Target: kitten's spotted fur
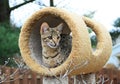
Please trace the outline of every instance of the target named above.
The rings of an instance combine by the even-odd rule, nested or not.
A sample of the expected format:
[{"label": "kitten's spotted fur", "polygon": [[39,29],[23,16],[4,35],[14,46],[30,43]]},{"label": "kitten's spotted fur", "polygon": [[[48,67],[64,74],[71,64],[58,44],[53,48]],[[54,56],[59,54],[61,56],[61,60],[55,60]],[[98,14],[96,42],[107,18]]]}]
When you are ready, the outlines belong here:
[{"label": "kitten's spotted fur", "polygon": [[41,38],[42,48],[42,59],[45,66],[50,68],[53,67],[51,68],[58,66],[66,59],[69,54],[71,50],[71,36],[67,34],[62,34],[63,26],[64,24],[62,23],[57,26],[53,28],[50,28],[48,24],[45,22],[43,22],[40,29]]}]

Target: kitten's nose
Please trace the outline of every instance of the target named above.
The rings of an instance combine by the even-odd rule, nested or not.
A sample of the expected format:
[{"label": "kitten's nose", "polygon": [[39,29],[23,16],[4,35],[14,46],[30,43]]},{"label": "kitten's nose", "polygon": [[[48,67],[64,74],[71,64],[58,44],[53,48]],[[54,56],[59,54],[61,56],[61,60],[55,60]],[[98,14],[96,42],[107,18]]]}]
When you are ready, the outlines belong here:
[{"label": "kitten's nose", "polygon": [[51,42],[51,45],[55,47],[56,45],[56,43],[55,42]]},{"label": "kitten's nose", "polygon": [[53,41],[48,44],[51,48],[57,48],[58,46],[58,44]]},{"label": "kitten's nose", "polygon": [[53,46],[54,46],[55,48],[56,44],[55,42]]}]

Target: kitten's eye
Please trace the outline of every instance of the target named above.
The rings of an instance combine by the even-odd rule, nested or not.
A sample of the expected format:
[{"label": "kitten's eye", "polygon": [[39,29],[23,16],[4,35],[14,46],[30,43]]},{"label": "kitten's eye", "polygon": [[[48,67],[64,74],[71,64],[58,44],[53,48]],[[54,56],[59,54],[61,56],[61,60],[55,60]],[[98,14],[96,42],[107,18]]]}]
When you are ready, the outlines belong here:
[{"label": "kitten's eye", "polygon": [[45,37],[43,40],[45,43],[47,41]]},{"label": "kitten's eye", "polygon": [[56,38],[59,39],[61,37],[59,36]]},{"label": "kitten's eye", "polygon": [[48,36],[49,39],[52,39],[52,36]]}]

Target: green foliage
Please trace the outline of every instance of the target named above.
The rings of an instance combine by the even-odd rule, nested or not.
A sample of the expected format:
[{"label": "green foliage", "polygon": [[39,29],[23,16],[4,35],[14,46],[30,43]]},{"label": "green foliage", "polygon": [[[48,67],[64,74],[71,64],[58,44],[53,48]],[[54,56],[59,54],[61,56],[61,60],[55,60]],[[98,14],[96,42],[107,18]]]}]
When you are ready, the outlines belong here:
[{"label": "green foliage", "polygon": [[116,27],[120,27],[120,18],[117,18],[114,22],[113,26]]},{"label": "green foliage", "polygon": [[113,26],[117,29],[113,29],[112,31],[110,31],[111,38],[112,37],[113,42],[117,39],[120,34],[120,17],[115,20]]},{"label": "green foliage", "polygon": [[[0,63],[1,65],[6,63],[4,62],[8,60],[8,58],[12,58],[16,53],[19,53],[18,41],[20,29],[19,28],[15,28],[11,27],[9,23],[8,22],[4,23],[0,23]],[[10,63],[8,65],[12,66],[12,60],[10,60]]]},{"label": "green foliage", "polygon": [[[112,31],[110,31],[110,34],[112,38],[113,43],[114,43],[114,42],[118,37],[120,34],[120,28],[118,26],[116,29],[112,29]],[[114,45],[115,44],[113,44],[113,45]]]},{"label": "green foliage", "polygon": [[91,46],[94,48],[96,48],[97,44],[97,39],[95,34],[94,36],[93,36],[90,38],[91,42]]},{"label": "green foliage", "polygon": [[111,32],[110,33],[110,34],[112,38],[112,40],[116,40],[114,39],[118,38],[119,34],[120,36],[120,31],[116,31],[118,30]]}]

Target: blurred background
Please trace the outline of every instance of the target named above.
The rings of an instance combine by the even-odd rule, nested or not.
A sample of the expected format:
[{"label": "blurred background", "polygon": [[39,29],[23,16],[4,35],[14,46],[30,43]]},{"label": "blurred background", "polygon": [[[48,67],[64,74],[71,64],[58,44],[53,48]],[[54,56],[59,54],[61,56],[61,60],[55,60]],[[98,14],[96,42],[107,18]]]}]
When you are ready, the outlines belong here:
[{"label": "blurred background", "polygon": [[[119,45],[113,50],[116,54],[111,58],[110,63],[116,64],[114,65],[118,67],[119,67],[120,63],[119,59],[120,53],[120,44],[119,46],[120,41],[120,13],[119,9],[120,7],[119,3],[120,1],[118,0],[78,0],[38,0],[0,0],[0,65],[5,65],[13,67],[17,67],[17,65],[15,63],[13,58],[18,59],[19,59],[20,55],[20,51],[18,46],[18,42],[20,30],[22,26],[26,20],[28,18],[35,12],[43,8],[47,7],[52,6],[60,8],[76,13],[81,16],[83,15],[96,20],[97,21],[103,24],[108,30],[112,38],[113,43],[113,47],[117,45]],[[92,47],[95,48],[97,43],[97,41],[96,37],[94,33],[91,29],[88,29],[90,34],[90,36],[92,43]],[[117,62],[116,60],[117,58]],[[115,52],[116,51],[118,52]]]}]

